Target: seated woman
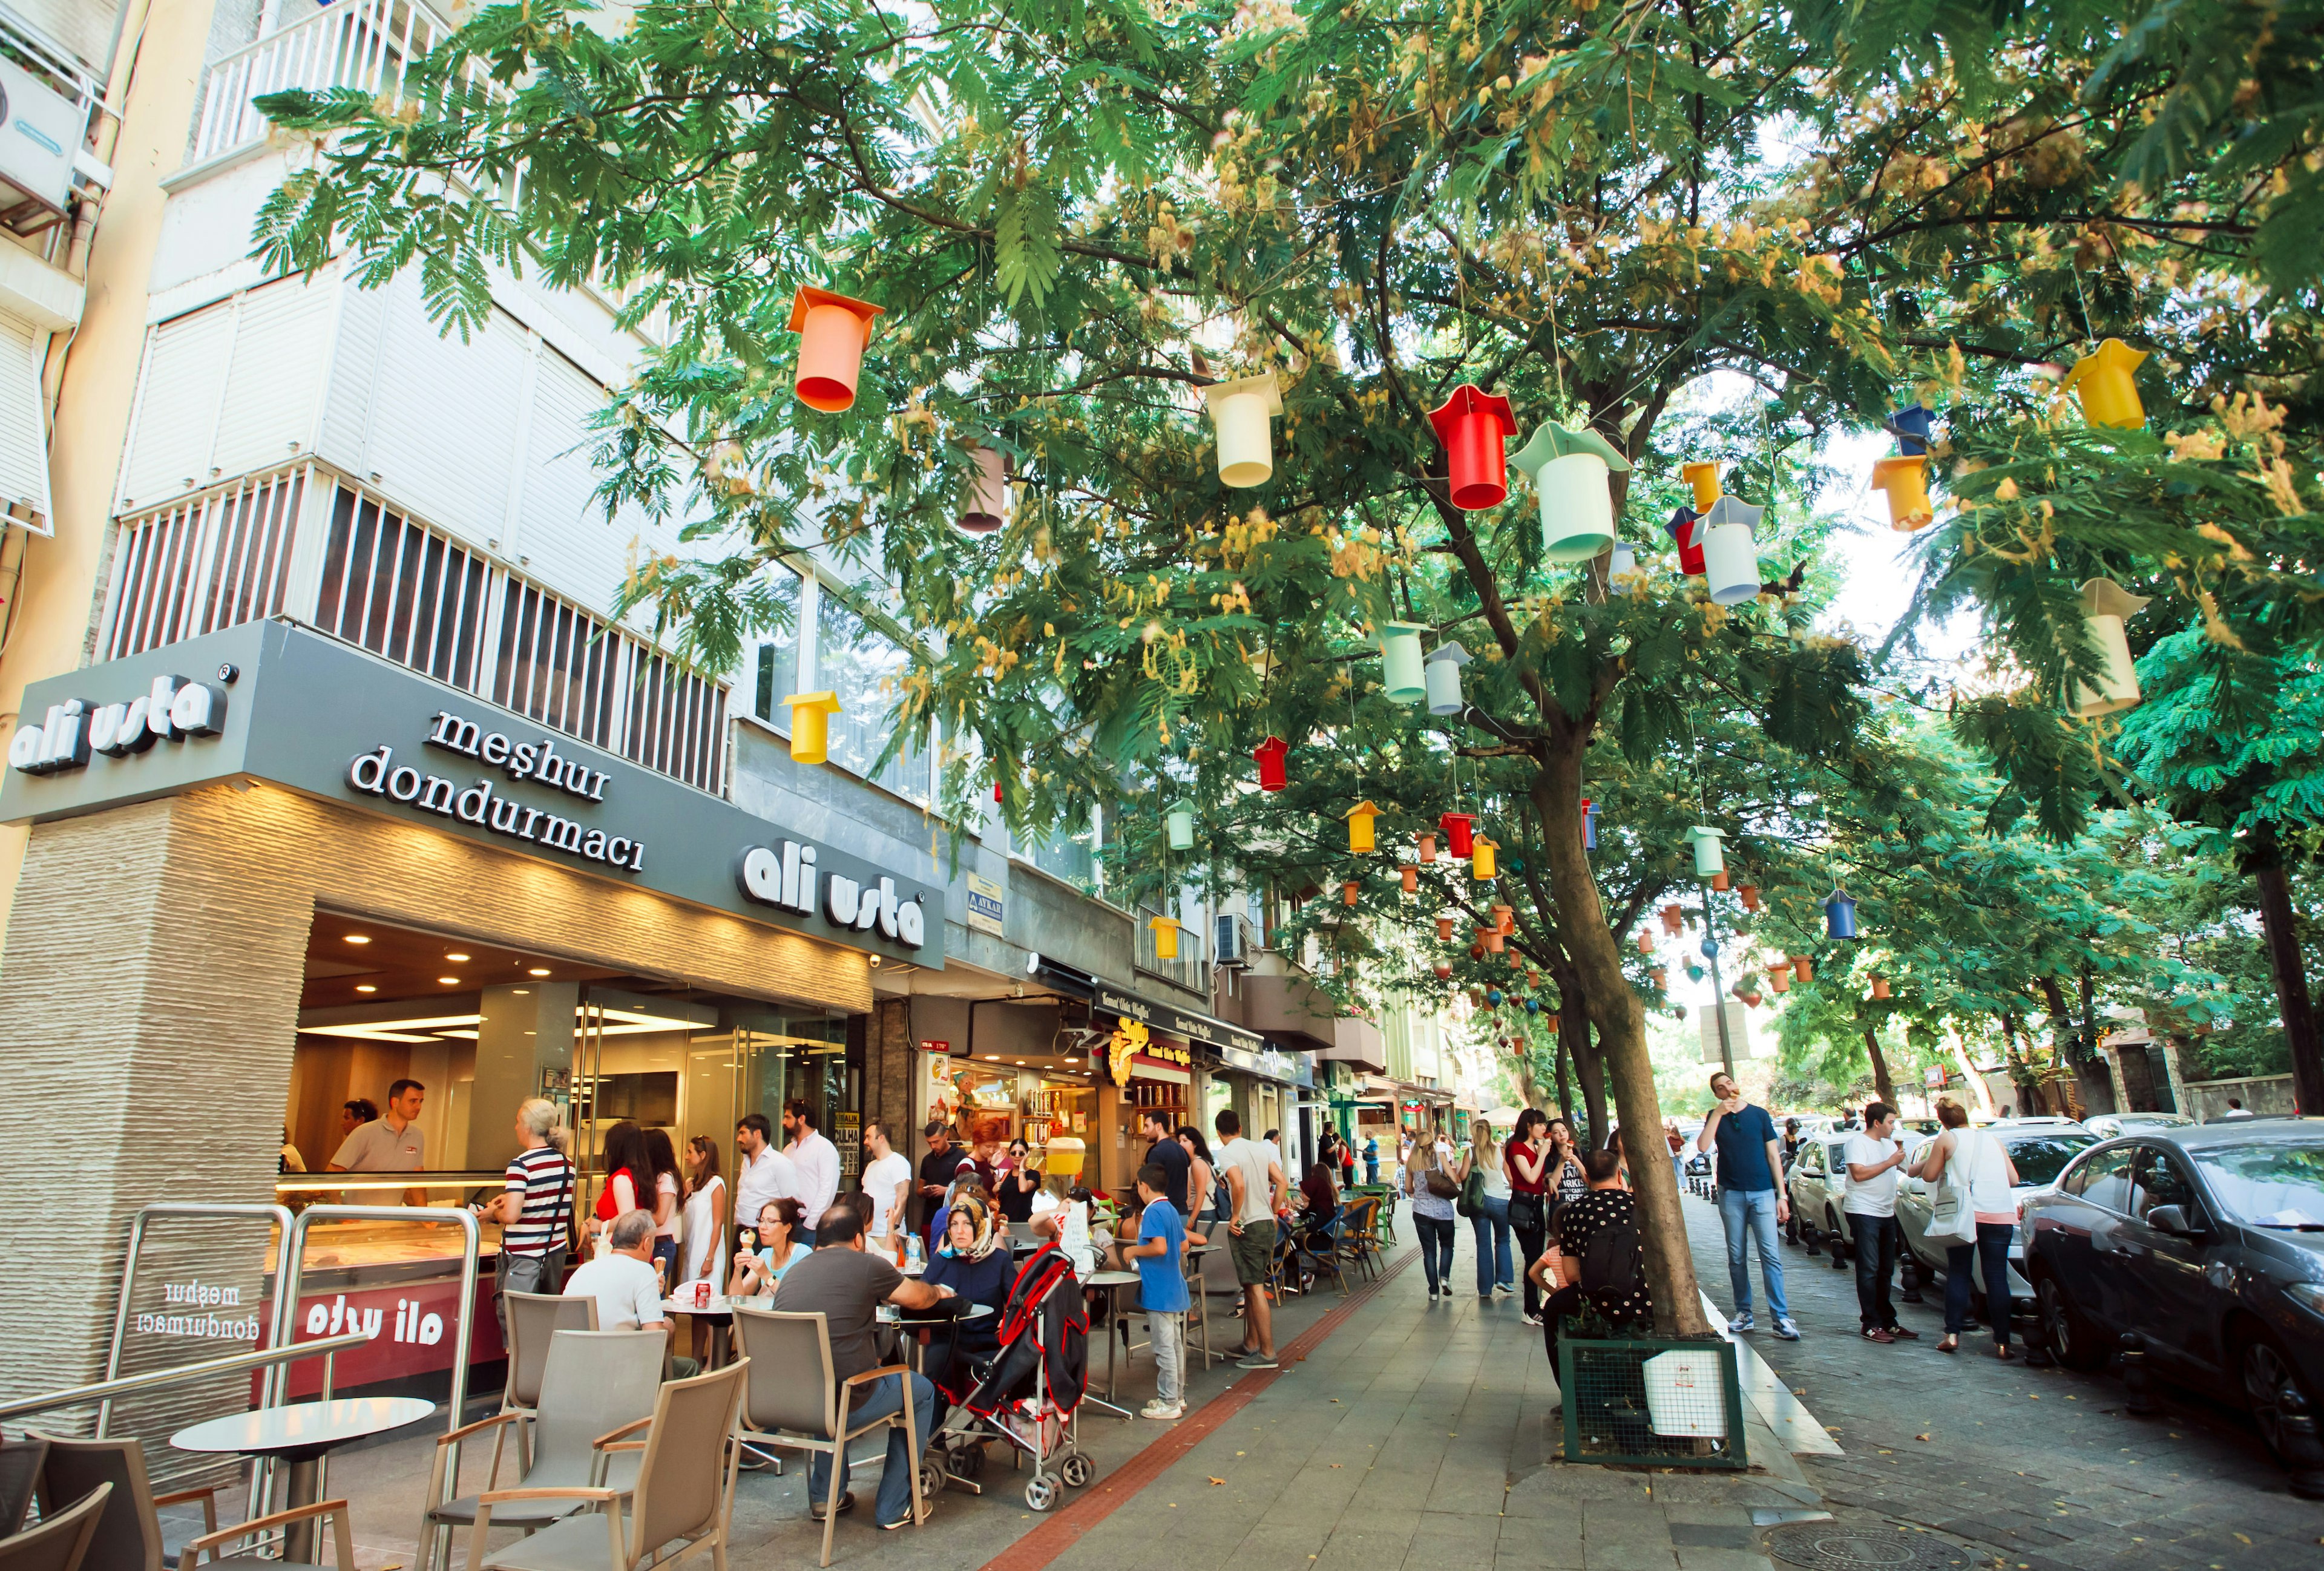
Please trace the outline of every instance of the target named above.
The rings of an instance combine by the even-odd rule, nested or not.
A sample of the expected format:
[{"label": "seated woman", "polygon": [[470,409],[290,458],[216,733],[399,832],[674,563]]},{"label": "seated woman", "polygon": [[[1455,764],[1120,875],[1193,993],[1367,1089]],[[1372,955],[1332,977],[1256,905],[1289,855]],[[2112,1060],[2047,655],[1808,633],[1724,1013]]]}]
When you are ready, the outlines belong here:
[{"label": "seated woman", "polygon": [[1309,1286],[1316,1271],[1336,1272],[1333,1261],[1340,1206],[1334,1165],[1321,1160],[1307,1166],[1299,1188],[1303,1205],[1293,1229],[1300,1251],[1309,1257],[1301,1286]]},{"label": "seated woman", "polygon": [[927,1266],[922,1280],[926,1286],[947,1289],[962,1305],[988,1305],[994,1313],[980,1318],[920,1332],[929,1349],[926,1365],[929,1376],[951,1400],[958,1401],[974,1383],[969,1361],[984,1361],[999,1349],[999,1312],[1007,1298],[1014,1277],[1014,1261],[997,1231],[994,1209],[978,1193],[964,1193],[950,1208],[945,1242]]},{"label": "seated woman", "polygon": [[798,1200],[784,1197],[768,1201],[761,1208],[757,1234],[758,1250],[737,1250],[727,1291],[729,1298],[771,1296],[786,1271],[810,1252],[797,1238],[803,1223],[804,1211]]}]

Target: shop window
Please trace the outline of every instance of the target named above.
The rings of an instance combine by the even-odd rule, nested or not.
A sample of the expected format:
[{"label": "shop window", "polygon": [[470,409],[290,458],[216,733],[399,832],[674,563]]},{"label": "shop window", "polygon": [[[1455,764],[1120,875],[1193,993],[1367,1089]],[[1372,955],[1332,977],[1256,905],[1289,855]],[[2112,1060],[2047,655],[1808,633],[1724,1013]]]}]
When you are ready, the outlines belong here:
[{"label": "shop window", "polygon": [[775,624],[760,633],[751,661],[753,693],[752,714],[760,720],[788,734],[789,711],[781,701],[798,691],[799,670],[801,580],[788,571],[779,569],[769,575],[768,601]]}]

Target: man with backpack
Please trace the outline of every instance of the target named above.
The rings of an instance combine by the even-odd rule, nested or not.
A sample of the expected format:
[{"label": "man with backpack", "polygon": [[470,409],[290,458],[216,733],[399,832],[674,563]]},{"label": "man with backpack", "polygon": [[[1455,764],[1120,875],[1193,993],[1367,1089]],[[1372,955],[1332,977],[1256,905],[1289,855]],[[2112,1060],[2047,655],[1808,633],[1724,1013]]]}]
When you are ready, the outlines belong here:
[{"label": "man with backpack", "polygon": [[1634,1198],[1622,1183],[1620,1155],[1610,1150],[1591,1151],[1581,1160],[1589,1189],[1559,1207],[1555,1236],[1532,1270],[1546,1298],[1542,1313],[1545,1345],[1552,1370],[1555,1370],[1560,1320],[1588,1304],[1612,1329],[1651,1328],[1654,1309],[1644,1266]]}]

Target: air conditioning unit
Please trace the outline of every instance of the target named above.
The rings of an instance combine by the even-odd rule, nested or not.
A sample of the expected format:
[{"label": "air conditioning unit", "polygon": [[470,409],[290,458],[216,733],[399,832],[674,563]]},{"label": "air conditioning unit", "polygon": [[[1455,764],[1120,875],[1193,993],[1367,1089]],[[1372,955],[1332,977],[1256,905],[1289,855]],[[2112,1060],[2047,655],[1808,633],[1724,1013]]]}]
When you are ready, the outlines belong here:
[{"label": "air conditioning unit", "polygon": [[1248,919],[1222,912],[1216,917],[1213,949],[1214,964],[1223,967],[1243,967],[1248,966],[1250,953],[1259,946]]}]

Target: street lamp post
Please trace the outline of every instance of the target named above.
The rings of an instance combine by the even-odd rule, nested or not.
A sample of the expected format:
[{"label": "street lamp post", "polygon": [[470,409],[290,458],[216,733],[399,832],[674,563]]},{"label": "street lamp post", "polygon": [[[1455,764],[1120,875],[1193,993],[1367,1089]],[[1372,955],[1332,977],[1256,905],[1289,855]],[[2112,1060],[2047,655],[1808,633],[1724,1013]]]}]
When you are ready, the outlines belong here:
[{"label": "street lamp post", "polygon": [[1710,966],[1714,993],[1712,1006],[1724,1071],[1731,1078],[1733,1075],[1733,1052],[1724,1007],[1725,996],[1717,941],[1714,909],[1710,898],[1711,888],[1705,883],[1702,895],[1706,934],[1700,948]]}]

